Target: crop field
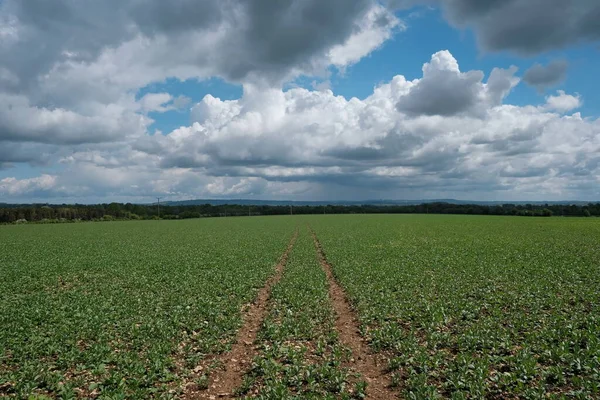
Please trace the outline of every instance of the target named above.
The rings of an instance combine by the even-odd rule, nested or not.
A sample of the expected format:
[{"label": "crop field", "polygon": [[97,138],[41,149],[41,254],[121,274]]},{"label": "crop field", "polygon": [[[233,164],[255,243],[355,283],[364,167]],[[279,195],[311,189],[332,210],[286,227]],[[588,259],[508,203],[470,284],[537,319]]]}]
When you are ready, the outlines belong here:
[{"label": "crop field", "polygon": [[177,396],[190,373],[204,356],[224,351],[241,325],[240,312],[242,305],[249,302],[271,274],[294,229],[293,223],[276,218],[190,220],[174,222],[169,221],[15,226],[0,226],[0,390],[0,395],[26,398],[32,394],[62,397],[147,398],[151,396]]},{"label": "crop field", "polygon": [[371,399],[405,398],[409,399],[600,398],[600,220],[579,218],[534,219],[507,217],[408,215],[325,215],[315,216],[249,217],[187,220],[0,226],[0,398],[67,398],[142,399],[146,398]]},{"label": "crop field", "polygon": [[587,399],[600,397],[600,220],[558,218],[541,220],[472,216],[357,216],[345,218],[325,217],[315,218],[309,222],[317,232],[337,278],[346,290],[360,317],[361,327],[373,350],[388,354],[391,383],[403,397],[419,399],[430,398],[572,398]]}]

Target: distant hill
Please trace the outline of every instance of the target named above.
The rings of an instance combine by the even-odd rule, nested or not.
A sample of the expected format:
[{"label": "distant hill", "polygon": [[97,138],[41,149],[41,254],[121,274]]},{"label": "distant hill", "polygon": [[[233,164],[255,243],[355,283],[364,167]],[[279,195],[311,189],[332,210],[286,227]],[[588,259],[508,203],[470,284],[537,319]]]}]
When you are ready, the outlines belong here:
[{"label": "distant hill", "polygon": [[483,205],[520,204],[545,205],[543,204],[555,205],[587,205],[590,201],[571,201],[567,200],[563,201],[481,201],[467,200],[443,199],[394,200],[388,199],[353,201],[338,200],[326,201],[300,201],[278,200],[262,200],[240,199],[192,199],[194,200],[174,201],[167,201],[160,203],[165,205],[176,206],[201,205],[207,204],[214,205],[238,205],[259,206],[263,205],[274,206],[312,206],[335,205],[345,205],[349,206],[364,205],[375,205],[379,206],[392,205],[415,205],[431,203],[466,204]]},{"label": "distant hill", "polygon": [[[170,206],[195,206],[209,204],[213,206],[228,205],[253,206],[322,206],[330,205],[335,206],[360,206],[364,205],[379,206],[405,206],[438,203],[443,203],[461,205],[473,205],[490,206],[507,204],[520,205],[530,204],[539,206],[542,205],[573,205],[582,206],[599,201],[568,200],[562,201],[483,201],[470,200],[438,199],[396,200],[388,199],[352,201],[342,200],[318,201],[265,200],[241,199],[191,199],[193,200],[173,201],[161,201],[161,205]],[[0,208],[38,207],[45,206],[73,206],[82,204],[48,203],[4,203],[0,202]],[[157,203],[137,203],[140,205],[151,205]],[[96,205],[107,205],[108,203],[99,203]]]}]

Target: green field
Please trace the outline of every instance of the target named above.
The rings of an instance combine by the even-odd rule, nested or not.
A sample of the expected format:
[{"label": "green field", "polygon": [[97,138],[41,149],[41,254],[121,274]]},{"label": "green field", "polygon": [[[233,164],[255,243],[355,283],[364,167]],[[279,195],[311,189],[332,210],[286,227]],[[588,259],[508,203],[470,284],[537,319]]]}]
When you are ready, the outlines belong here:
[{"label": "green field", "polygon": [[111,398],[146,398],[151,395],[175,394],[189,372],[205,355],[222,351],[233,337],[240,324],[240,310],[243,304],[248,303],[273,270],[294,229],[293,221],[276,218],[208,219],[204,220],[65,224],[55,225],[3,226],[0,230],[0,394],[22,397],[35,393],[67,397],[101,394]]},{"label": "green field", "polygon": [[195,367],[228,350],[242,324],[243,310],[269,278],[296,229],[300,233],[279,282],[274,285],[257,342],[254,360],[235,395],[267,399],[298,398],[362,398],[366,382],[352,369],[350,349],[340,343],[335,327],[335,314],[328,296],[328,281],[320,266],[308,227],[314,230],[337,279],[358,316],[361,332],[373,352],[388,360],[385,373],[399,399],[600,398],[600,220],[572,218],[534,219],[507,217],[410,215],[318,216],[247,217],[186,220],[2,226],[0,232],[0,396],[22,398],[46,396],[52,398],[181,398],[190,383],[201,387],[214,371],[208,368],[199,376]]},{"label": "green field", "polygon": [[360,316],[365,334],[374,350],[389,353],[390,370],[399,391],[409,398],[449,397],[454,398],[558,398],[562,397],[587,398],[600,397],[600,220],[558,218],[539,220],[499,217],[431,216],[357,216],[345,218],[314,218],[310,222],[318,233],[339,280],[346,289]]}]

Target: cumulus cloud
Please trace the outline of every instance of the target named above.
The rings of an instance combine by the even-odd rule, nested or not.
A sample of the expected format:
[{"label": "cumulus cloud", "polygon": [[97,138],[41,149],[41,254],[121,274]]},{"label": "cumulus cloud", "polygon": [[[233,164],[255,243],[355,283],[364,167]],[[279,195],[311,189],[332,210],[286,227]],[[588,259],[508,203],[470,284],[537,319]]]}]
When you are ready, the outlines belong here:
[{"label": "cumulus cloud", "polygon": [[94,108],[88,112],[76,112],[70,109],[41,107],[31,104],[27,97],[20,95],[8,95],[0,93],[0,140],[4,140],[16,142],[34,142],[54,144],[65,144],[96,143],[106,141],[119,140],[130,136],[143,134],[151,121],[139,114],[128,112],[128,108],[115,104]]},{"label": "cumulus cloud", "polygon": [[423,78],[410,87],[407,95],[401,97],[397,105],[398,110],[412,116],[429,115],[449,116],[466,113],[481,115],[491,105],[498,105],[509,92],[520,80],[514,76],[517,70],[515,66],[507,70],[494,69],[486,85],[482,83],[484,76],[483,71],[475,71],[461,72],[457,61],[449,51],[442,51],[433,55],[431,61],[423,66]]},{"label": "cumulus cloud", "polygon": [[568,112],[581,107],[582,103],[580,96],[577,93],[575,96],[573,95],[566,94],[565,91],[559,90],[556,96],[546,96],[546,105],[543,107],[548,110],[552,110],[560,112]]},{"label": "cumulus cloud", "polygon": [[5,178],[0,180],[0,193],[9,196],[19,196],[27,194],[37,194],[50,191],[55,188],[57,177],[55,176],[45,174],[38,177],[19,180],[13,177]]},{"label": "cumulus cloud", "polygon": [[[224,101],[209,95],[192,107],[192,124],[177,129],[167,135],[145,135],[134,137],[124,146],[86,148],[82,146],[61,159],[66,172],[57,176],[55,184],[63,195],[87,195],[100,192],[115,198],[149,197],[159,194],[180,198],[201,197],[280,197],[336,198],[340,196],[385,197],[431,197],[459,195],[465,191],[476,197],[505,199],[515,192],[522,198],[591,198],[598,195],[596,183],[600,174],[600,120],[583,119],[579,114],[563,115],[581,104],[580,98],[561,92],[548,98],[544,106],[513,106],[502,101],[517,81],[514,68],[492,70],[485,84],[482,71],[460,71],[458,63],[448,51],[442,51],[433,55],[423,69],[423,77],[409,82],[402,74],[379,86],[365,99],[347,99],[328,90],[313,91],[297,87],[285,91],[246,84],[241,99]],[[422,88],[424,81],[434,82],[441,70],[459,93],[471,93],[478,100],[455,112],[406,112],[398,110],[409,101],[423,101],[415,96],[415,88]],[[7,194],[9,186],[24,187],[28,181],[6,181],[3,191]]]},{"label": "cumulus cloud", "polygon": [[[382,44],[399,23],[395,16],[373,0],[360,0],[349,3],[343,0],[321,1],[266,1],[262,0],[236,1],[207,0],[202,2],[181,0],[167,4],[157,0],[141,3],[137,1],[108,1],[96,4],[89,4],[68,0],[57,0],[50,6],[39,0],[28,2],[6,0],[0,5],[5,21],[0,23],[6,31],[10,25],[16,39],[0,48],[4,68],[18,77],[30,78],[57,70],[62,74],[75,73],[81,69],[110,83],[139,86],[141,81],[164,80],[165,74],[182,78],[220,76],[227,80],[238,82],[253,79],[277,82],[300,73],[314,73],[332,63],[342,67],[363,57]],[[46,44],[40,52],[23,51],[42,41]]]},{"label": "cumulus cloud", "polygon": [[568,67],[568,62],[565,60],[557,60],[550,63],[546,66],[537,63],[525,72],[523,79],[526,83],[538,89],[538,91],[542,91],[549,87],[555,86],[565,80]]},{"label": "cumulus cloud", "polygon": [[173,99],[169,93],[149,93],[136,102],[133,93],[151,83],[162,81],[170,77],[179,79],[220,77],[230,82],[252,82],[263,87],[278,86],[300,75],[321,75],[332,65],[341,69],[357,61],[383,44],[401,24],[397,17],[374,0],[360,0],[349,3],[344,0],[320,1],[211,0],[203,1],[178,0],[169,4],[156,0],[141,3],[135,0],[92,3],[67,0],[49,2],[38,0],[28,1],[7,0],[0,2],[0,140],[52,143],[79,143],[110,142],[141,134],[152,121],[144,116],[149,113],[181,109],[188,106],[190,100],[184,96]]},{"label": "cumulus cloud", "polygon": [[[261,182],[257,187],[266,188],[265,182],[310,184],[313,191],[335,188],[336,193],[343,193],[343,188],[352,188],[363,193],[427,193],[428,188],[446,192],[464,190],[501,195],[517,188],[524,190],[535,186],[533,182],[554,182],[551,195],[574,193],[567,178],[582,182],[593,182],[599,171],[597,151],[600,147],[599,122],[561,114],[572,109],[577,98],[563,93],[548,98],[548,103],[540,107],[528,106],[520,107],[502,104],[506,95],[518,82],[514,68],[493,70],[486,83],[482,83],[483,72],[460,72],[456,61],[448,51],[433,54],[431,61],[425,65],[422,79],[411,81],[400,75],[375,89],[372,95],[363,100],[342,98],[329,91],[312,91],[300,88],[262,90],[246,84],[242,99],[224,101],[209,95],[193,107],[193,124],[176,130],[166,136],[145,137],[135,143],[133,148],[151,158],[161,169],[176,168],[197,171],[218,183],[209,185],[214,196],[217,187],[222,194],[235,193],[238,183]],[[440,71],[450,71],[457,92],[473,90],[475,99],[466,109],[447,114],[422,112],[407,114],[397,107],[414,101],[415,90]],[[471,79],[460,79],[464,76],[478,76],[475,85]]]},{"label": "cumulus cloud", "polygon": [[[372,53],[406,26],[382,0],[289,1],[237,0],[116,1],[88,2],[69,0],[43,1],[0,0],[0,139],[1,197],[15,199],[40,197],[138,199],[164,194],[176,198],[205,197],[303,197],[308,198],[451,196],[469,190],[474,197],[497,196],[505,198],[504,193],[581,197],[598,196],[600,122],[576,114],[564,115],[582,105],[581,97],[563,92],[547,97],[545,105],[517,107],[504,102],[519,80],[516,67],[507,65],[488,71],[462,71],[450,51],[437,52],[423,67],[423,77],[409,81],[402,74],[377,87],[364,99],[338,97],[329,88],[330,69],[342,70]],[[452,25],[473,28],[483,49],[534,53],[598,37],[596,1],[563,2],[559,8],[569,18],[559,19],[552,6],[540,0],[516,1],[431,0],[424,3],[441,4]],[[169,78],[201,80],[212,76],[243,85],[243,97],[226,101],[209,94],[195,105],[187,97],[159,91],[139,96],[140,89]],[[164,135],[147,132],[157,113],[190,108],[190,123]],[[549,87],[561,70],[553,65],[525,73],[528,84]],[[24,162],[55,167],[38,176],[19,178],[10,176],[10,164]],[[301,75],[315,80],[314,89],[280,89]],[[408,6],[424,2],[418,0],[396,5]]]}]

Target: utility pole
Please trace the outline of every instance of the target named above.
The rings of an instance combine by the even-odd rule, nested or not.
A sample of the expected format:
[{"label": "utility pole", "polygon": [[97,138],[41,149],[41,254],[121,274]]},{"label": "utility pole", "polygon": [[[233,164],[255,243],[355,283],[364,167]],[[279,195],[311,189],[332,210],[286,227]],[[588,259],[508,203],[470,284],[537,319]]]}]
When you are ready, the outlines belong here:
[{"label": "utility pole", "polygon": [[290,205],[290,215],[293,215],[292,205]]},{"label": "utility pole", "polygon": [[157,197],[157,209],[158,217],[160,220],[160,197]]},{"label": "utility pole", "polygon": [[249,205],[248,210],[248,216],[251,216],[251,208]]}]

